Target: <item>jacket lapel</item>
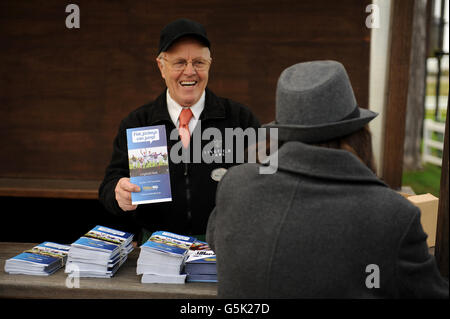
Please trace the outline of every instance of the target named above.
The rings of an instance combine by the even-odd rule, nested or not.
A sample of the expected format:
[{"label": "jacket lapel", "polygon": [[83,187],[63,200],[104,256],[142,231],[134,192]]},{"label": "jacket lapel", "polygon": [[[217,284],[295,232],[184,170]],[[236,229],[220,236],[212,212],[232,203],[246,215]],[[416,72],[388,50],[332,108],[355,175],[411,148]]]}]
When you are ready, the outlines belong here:
[{"label": "jacket lapel", "polygon": [[174,126],[169,114],[167,106],[166,94],[167,90],[167,88],[161,95],[157,97],[157,98],[153,104],[152,111],[154,112],[148,112],[149,117],[147,122],[151,124],[149,125],[154,125],[158,124],[162,122],[167,123],[167,122],[171,124]]},{"label": "jacket lapel", "polygon": [[205,100],[205,104],[204,109],[201,114],[200,116],[200,120],[219,119],[225,119],[226,115],[225,109],[224,105],[220,102],[219,98],[211,91],[207,88],[206,89]]}]

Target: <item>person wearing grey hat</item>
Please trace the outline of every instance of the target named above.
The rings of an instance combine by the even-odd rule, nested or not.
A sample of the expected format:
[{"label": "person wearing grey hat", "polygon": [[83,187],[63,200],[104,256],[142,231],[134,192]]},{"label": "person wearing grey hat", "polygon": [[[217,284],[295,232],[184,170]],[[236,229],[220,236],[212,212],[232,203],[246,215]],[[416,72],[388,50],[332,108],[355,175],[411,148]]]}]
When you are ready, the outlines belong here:
[{"label": "person wearing grey hat", "polygon": [[[111,161],[106,170],[104,179],[99,189],[99,199],[110,212],[120,215],[131,214],[143,231],[140,237],[142,243],[154,230],[165,230],[187,235],[205,235],[208,217],[214,206],[215,194],[217,183],[214,173],[224,171],[234,164],[223,160],[210,163],[175,162],[169,155],[170,181],[172,192],[172,202],[146,204],[137,206],[131,204],[131,192],[140,192],[139,186],[130,183],[129,177],[126,132],[127,128],[161,125],[165,125],[169,152],[178,143],[182,142],[183,148],[187,149],[192,159],[194,148],[189,147],[195,131],[201,134],[209,128],[218,129],[224,137],[226,128],[258,129],[260,123],[248,108],[229,99],[216,96],[207,86],[209,73],[212,61],[210,49],[211,45],[203,26],[198,22],[183,18],[169,23],[161,31],[156,61],[162,78],[167,87],[162,94],[153,101],[133,111],[122,121],[113,145],[114,147]],[[169,139],[173,130],[180,135],[178,140]],[[202,140],[202,145],[218,141]],[[220,152],[218,156],[225,156],[224,152]],[[195,154],[201,158],[203,154]]]},{"label": "person wearing grey hat", "polygon": [[220,182],[217,190],[216,207],[208,222],[207,241],[217,255],[218,293],[220,298],[449,298],[449,283],[440,276],[433,256],[429,254],[426,239],[420,220],[420,210],[377,178],[374,172],[370,133],[366,125],[378,114],[358,106],[347,74],[342,64],[334,61],[314,61],[296,64],[284,70],[279,77],[276,94],[276,119],[265,127],[277,128],[281,147],[272,156],[278,156],[278,171],[274,174],[259,174],[260,163],[245,164],[231,168]]}]

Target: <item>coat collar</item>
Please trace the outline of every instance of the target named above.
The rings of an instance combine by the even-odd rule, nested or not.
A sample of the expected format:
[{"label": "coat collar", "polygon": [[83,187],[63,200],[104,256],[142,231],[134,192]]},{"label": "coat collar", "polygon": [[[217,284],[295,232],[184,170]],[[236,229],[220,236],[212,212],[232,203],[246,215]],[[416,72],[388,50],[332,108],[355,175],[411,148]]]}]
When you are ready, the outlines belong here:
[{"label": "coat collar", "polygon": [[[225,119],[225,108],[223,104],[224,103],[220,103],[220,99],[211,91],[207,87],[205,90],[205,105],[203,110],[200,116],[199,120],[220,119]],[[167,101],[166,97],[167,89],[155,100],[154,106],[153,113],[149,122],[153,125],[160,121],[167,122],[168,121],[173,124],[167,106]]]},{"label": "coat collar", "polygon": [[366,182],[378,183],[387,187],[375,174],[354,155],[347,151],[314,146],[295,141],[290,141],[281,146],[278,152],[278,168],[282,170],[297,173],[308,176],[343,181]]}]

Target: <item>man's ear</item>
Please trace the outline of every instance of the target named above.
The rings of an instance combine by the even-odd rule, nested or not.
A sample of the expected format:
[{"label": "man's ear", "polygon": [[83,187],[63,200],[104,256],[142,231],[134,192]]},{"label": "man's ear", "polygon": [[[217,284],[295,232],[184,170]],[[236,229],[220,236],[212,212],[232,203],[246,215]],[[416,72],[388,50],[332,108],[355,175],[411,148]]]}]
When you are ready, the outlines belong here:
[{"label": "man's ear", "polygon": [[165,76],[163,70],[164,66],[160,59],[156,58],[156,59],[158,66],[159,69],[161,74],[162,78],[165,79]]}]

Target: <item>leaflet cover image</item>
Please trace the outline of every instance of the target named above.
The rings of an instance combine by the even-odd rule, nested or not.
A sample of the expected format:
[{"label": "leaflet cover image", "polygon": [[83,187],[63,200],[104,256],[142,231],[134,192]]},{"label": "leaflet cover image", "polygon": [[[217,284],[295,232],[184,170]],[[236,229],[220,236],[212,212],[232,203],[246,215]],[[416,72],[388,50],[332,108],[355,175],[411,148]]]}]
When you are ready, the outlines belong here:
[{"label": "leaflet cover image", "polygon": [[152,234],[148,241],[141,246],[141,248],[148,249],[152,249],[163,252],[175,255],[184,256],[187,252],[189,248],[195,240],[194,237],[179,235],[174,233],[163,231],[157,231]]},{"label": "leaflet cover image", "polygon": [[47,266],[56,261],[63,265],[66,257],[68,253],[70,246],[57,244],[50,242],[44,242],[22,253],[12,258],[12,259],[26,261],[28,262],[42,265]]},{"label": "leaflet cover image", "polygon": [[132,192],[132,205],[151,203],[172,201],[169,168],[169,156],[167,148],[167,138],[164,124],[157,126],[151,126],[127,129],[127,139],[130,177],[130,182],[140,187],[140,192]]},{"label": "leaflet cover image", "polygon": [[56,271],[65,264],[70,246],[66,245],[63,245],[51,242],[44,242],[5,261],[5,271],[11,274],[42,275],[49,275]]},{"label": "leaflet cover image", "polygon": [[98,239],[120,245],[125,246],[129,244],[132,240],[134,235],[130,233],[125,232],[102,226],[98,225],[83,236],[85,237],[89,237]]}]

